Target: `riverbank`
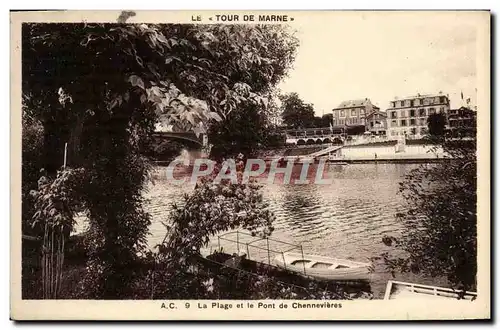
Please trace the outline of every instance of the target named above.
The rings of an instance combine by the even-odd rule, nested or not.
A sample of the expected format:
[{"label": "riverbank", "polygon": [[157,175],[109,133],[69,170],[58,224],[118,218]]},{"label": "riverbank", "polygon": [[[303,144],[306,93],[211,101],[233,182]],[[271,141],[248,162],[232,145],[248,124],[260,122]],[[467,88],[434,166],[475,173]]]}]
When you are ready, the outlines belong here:
[{"label": "riverbank", "polygon": [[[357,299],[369,299],[374,298],[367,283],[329,283],[299,276],[276,268],[247,259],[242,260],[239,264],[228,263],[231,255],[217,252],[208,256],[194,255],[189,262],[192,266],[184,270],[178,269],[166,262],[161,262],[151,256],[140,257],[128,263],[122,274],[127,281],[127,290],[115,299],[274,299],[332,299],[336,300]],[[103,299],[99,297],[93,297],[91,292],[86,291],[89,277],[99,282],[99,274],[95,274],[87,267],[88,253],[83,242],[85,235],[76,235],[69,238],[60,285],[60,290],[57,299]],[[41,240],[23,236],[23,240],[29,247],[23,245],[23,257],[22,294],[23,299],[40,299],[43,295],[40,284],[42,280],[42,266],[40,256]]]},{"label": "riverbank", "polygon": [[443,158],[412,158],[390,159],[386,159],[382,158],[376,159],[371,158],[369,159],[330,159],[326,162],[333,164],[421,164],[436,163],[446,160]]},{"label": "riverbank", "polygon": [[353,144],[348,144],[335,146],[330,144],[326,145],[302,146],[289,147],[284,149],[269,150],[258,154],[264,159],[270,160],[278,158],[296,158],[300,160],[302,158],[312,157],[317,160],[324,157],[333,163],[343,162],[349,163],[426,163],[442,161],[446,156],[441,147],[429,144],[424,140],[409,140],[402,144],[398,144],[396,140],[392,141],[381,141]]},{"label": "riverbank", "polygon": [[[438,162],[447,157],[441,148],[433,145],[427,144],[425,140],[408,140],[405,144],[401,145],[392,140],[390,141],[377,141],[364,143],[340,145],[325,144],[315,145],[286,146],[281,148],[260,150],[251,158],[266,160],[268,162],[281,158],[286,159],[306,159],[313,158],[317,160],[324,157],[333,163],[345,162],[350,163],[393,163],[397,164],[402,163],[423,163]],[[192,166],[195,159],[200,157],[200,155],[185,151],[175,160],[188,161]],[[154,161],[155,166],[167,166],[172,162],[164,160],[162,161]]]},{"label": "riverbank", "polygon": [[294,160],[300,163],[302,160],[314,160],[317,162],[321,159],[325,159],[332,163],[392,163],[397,164],[406,163],[410,164],[415,163],[430,163],[439,162],[448,159],[442,148],[430,145],[420,144],[401,145],[385,143],[375,143],[359,145],[333,146],[325,146],[307,149],[301,148],[295,149],[298,152],[278,153],[263,159],[270,161],[281,158],[285,160]]}]

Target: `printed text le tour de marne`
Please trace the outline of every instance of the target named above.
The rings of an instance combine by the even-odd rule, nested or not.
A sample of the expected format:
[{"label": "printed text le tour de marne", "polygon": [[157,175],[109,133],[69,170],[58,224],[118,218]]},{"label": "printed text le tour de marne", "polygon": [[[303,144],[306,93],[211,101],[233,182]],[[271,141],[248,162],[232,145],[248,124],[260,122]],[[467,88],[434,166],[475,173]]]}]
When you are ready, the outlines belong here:
[{"label": "printed text le tour de marne", "polygon": [[[261,14],[263,15],[246,14],[242,15],[236,14],[218,14],[209,17],[209,21],[224,22],[287,22],[294,21],[294,18],[287,15],[269,15]],[[204,21],[202,15],[191,15],[191,21],[198,22]]]}]

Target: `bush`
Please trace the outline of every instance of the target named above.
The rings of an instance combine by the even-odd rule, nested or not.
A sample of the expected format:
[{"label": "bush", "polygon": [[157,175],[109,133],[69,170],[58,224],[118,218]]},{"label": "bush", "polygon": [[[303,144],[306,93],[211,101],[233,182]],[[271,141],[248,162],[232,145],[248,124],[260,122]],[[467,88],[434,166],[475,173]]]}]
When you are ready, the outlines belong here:
[{"label": "bush", "polygon": [[443,147],[448,157],[436,165],[423,165],[411,171],[400,185],[400,192],[408,203],[407,210],[397,216],[406,228],[401,237],[384,237],[383,242],[387,245],[391,245],[408,253],[408,257],[394,258],[387,253],[382,256],[391,272],[397,271],[420,273],[433,277],[445,276],[452,287],[462,290],[470,290],[476,288],[477,254],[477,173],[476,140],[447,140],[440,138],[430,137],[429,142]]}]

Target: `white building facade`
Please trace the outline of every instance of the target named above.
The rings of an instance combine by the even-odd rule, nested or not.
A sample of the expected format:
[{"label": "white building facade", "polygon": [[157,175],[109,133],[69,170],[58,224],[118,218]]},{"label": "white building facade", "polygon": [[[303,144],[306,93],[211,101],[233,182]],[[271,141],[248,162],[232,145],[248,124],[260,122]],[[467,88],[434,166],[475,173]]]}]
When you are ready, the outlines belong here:
[{"label": "white building facade", "polygon": [[443,113],[446,117],[450,108],[449,97],[440,93],[435,95],[419,95],[392,100],[386,112],[387,114],[387,134],[388,138],[393,138],[397,139],[402,137],[419,138],[423,136],[427,133],[428,128],[427,120],[430,115],[436,113]]}]

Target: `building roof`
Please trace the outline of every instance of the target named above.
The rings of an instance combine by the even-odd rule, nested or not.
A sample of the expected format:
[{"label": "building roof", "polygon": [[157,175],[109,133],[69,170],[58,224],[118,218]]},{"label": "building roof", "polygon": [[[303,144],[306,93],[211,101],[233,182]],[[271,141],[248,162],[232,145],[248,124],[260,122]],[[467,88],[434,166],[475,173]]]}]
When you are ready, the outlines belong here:
[{"label": "building roof", "polygon": [[416,99],[431,98],[439,96],[439,97],[443,96],[448,98],[450,97],[446,94],[443,94],[441,91],[440,93],[434,94],[420,94],[402,97],[397,97],[397,96],[391,101],[396,101],[405,100]]},{"label": "building roof", "polygon": [[460,108],[454,108],[449,110],[461,110],[473,112],[477,112],[477,110],[475,110],[469,107],[463,106],[458,107]]},{"label": "building roof", "polygon": [[344,101],[335,109],[344,108],[356,107],[361,106],[372,105],[370,99],[366,98],[365,99],[351,100]]},{"label": "building roof", "polygon": [[384,111],[375,110],[366,115],[367,118],[373,116],[375,114],[379,114],[383,116],[387,117],[387,113]]}]

